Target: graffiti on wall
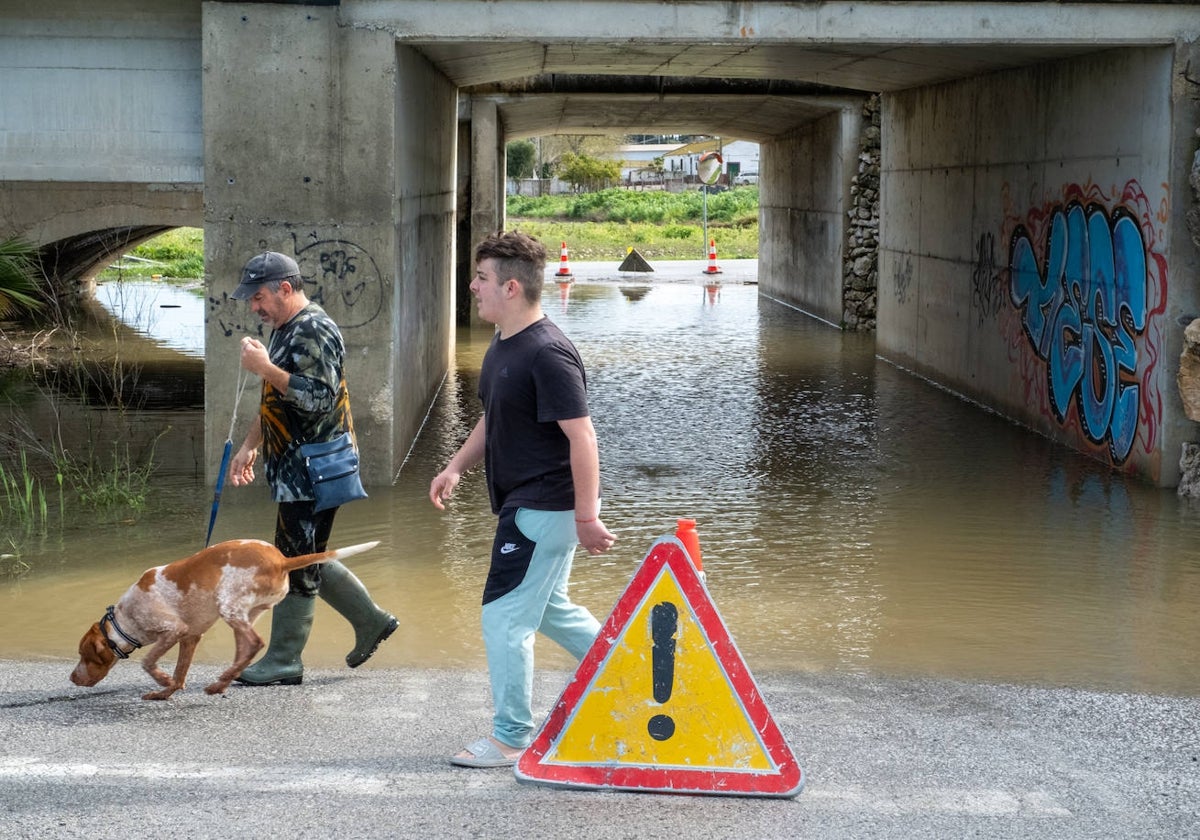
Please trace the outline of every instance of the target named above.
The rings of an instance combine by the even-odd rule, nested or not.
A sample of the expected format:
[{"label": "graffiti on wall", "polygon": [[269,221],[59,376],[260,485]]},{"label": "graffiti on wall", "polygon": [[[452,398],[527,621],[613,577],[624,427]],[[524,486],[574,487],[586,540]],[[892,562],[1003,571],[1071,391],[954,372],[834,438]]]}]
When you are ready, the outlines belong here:
[{"label": "graffiti on wall", "polygon": [[998,269],[995,248],[995,238],[994,233],[988,232],[981,235],[977,243],[975,263],[972,276],[973,295],[972,306],[978,313],[978,324],[982,325],[985,320],[994,318],[1000,313],[1007,299],[1003,275]]},{"label": "graffiti on wall", "polygon": [[[1061,201],[1028,210],[1024,218],[1009,220],[1008,294],[1019,320],[1020,332],[1009,337],[1015,348],[1031,364],[1023,367],[1027,400],[1031,393],[1062,428],[1078,430],[1093,450],[1117,466],[1127,462],[1136,445],[1145,453],[1154,453],[1162,415],[1162,399],[1155,380],[1162,350],[1161,316],[1165,308],[1167,281],[1166,259],[1155,250],[1159,236],[1147,197],[1135,180],[1107,194],[1094,185],[1068,185]],[[1041,384],[1030,381],[1040,374]]]},{"label": "graffiti on wall", "polygon": [[[382,311],[384,285],[380,271],[370,253],[356,243],[340,239],[319,239],[316,231],[307,235],[307,244],[293,234],[293,251],[304,280],[304,290],[309,299],[325,308],[342,331],[364,326],[377,318]],[[265,337],[267,329],[242,301],[236,301],[228,296],[236,284],[218,295],[210,295],[208,301],[208,317],[210,322],[215,321],[226,337],[242,333]],[[267,250],[278,247],[265,242],[259,242],[259,250]]]}]

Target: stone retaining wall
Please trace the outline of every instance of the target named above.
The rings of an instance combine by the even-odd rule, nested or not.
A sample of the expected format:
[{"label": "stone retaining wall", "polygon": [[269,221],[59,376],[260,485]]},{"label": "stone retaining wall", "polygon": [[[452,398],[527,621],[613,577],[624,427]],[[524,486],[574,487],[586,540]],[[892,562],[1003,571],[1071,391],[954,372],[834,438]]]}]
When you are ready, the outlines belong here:
[{"label": "stone retaining wall", "polygon": [[843,266],[843,328],[849,330],[875,330],[878,277],[880,154],[880,96],[874,94],[865,101],[862,111],[863,126],[857,174],[852,178]]}]

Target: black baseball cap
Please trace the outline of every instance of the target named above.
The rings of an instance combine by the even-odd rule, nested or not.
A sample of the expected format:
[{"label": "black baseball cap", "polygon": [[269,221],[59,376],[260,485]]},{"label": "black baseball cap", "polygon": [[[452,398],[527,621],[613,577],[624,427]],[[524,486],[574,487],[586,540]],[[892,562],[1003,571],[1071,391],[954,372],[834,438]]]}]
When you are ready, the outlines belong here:
[{"label": "black baseball cap", "polygon": [[299,266],[293,258],[279,252],[267,251],[252,257],[243,268],[240,284],[231,295],[232,299],[246,300],[253,296],[262,284],[272,281],[286,279],[300,276]]}]

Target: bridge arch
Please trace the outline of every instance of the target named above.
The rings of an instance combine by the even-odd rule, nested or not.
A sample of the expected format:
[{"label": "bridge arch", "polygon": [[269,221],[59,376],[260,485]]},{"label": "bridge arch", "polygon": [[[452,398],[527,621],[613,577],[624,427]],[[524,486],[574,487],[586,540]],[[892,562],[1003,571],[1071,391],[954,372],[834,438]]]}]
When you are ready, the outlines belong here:
[{"label": "bridge arch", "polygon": [[10,226],[10,235],[30,241],[36,246],[42,274],[55,296],[67,298],[76,294],[89,294],[91,278],[119,255],[174,227],[203,227],[203,194],[200,187],[93,184],[27,184],[6,184],[6,199],[24,208],[19,223]]}]

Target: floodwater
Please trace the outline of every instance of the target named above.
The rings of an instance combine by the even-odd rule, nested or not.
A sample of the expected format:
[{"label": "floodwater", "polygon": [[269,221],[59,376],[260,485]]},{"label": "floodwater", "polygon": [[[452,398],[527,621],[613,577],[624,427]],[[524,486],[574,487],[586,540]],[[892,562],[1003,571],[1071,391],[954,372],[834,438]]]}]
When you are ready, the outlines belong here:
[{"label": "floodwater", "polygon": [[[698,520],[710,594],[751,671],[825,671],[912,675],[1200,696],[1200,560],[1193,544],[1200,510],[1173,494],[1121,476],[875,358],[872,336],[845,334],[758,294],[757,286],[727,282],[712,296],[697,282],[576,282],[565,302],[549,283],[544,307],[575,341],[587,365],[594,420],[601,444],[604,519],[620,540],[609,555],[576,557],[572,594],[603,621],[656,538],[672,531],[679,516]],[[461,330],[456,362],[396,483],[339,512],[332,545],[382,540],[380,548],[349,561],[379,602],[400,617],[401,628],[368,665],[485,668],[477,622],[493,526],[481,472],[467,476],[445,514],[428,503],[428,484],[477,418],[476,377],[491,330]],[[64,682],[80,634],[147,568],[201,548],[213,496],[203,481],[202,416],[196,407],[136,411],[138,447],[157,434],[157,474],[149,511],[125,522],[70,515],[61,533],[21,545],[27,573],[0,580],[0,658],[62,658]],[[214,538],[271,537],[274,509],[262,486],[225,489]],[[349,626],[322,603],[305,662],[334,667],[353,643]],[[197,662],[222,664],[232,654],[232,638],[222,626],[205,637]],[[19,410],[37,426],[62,418],[31,396]],[[570,659],[544,638],[537,646],[540,665],[568,667]],[[73,430],[95,429],[94,412],[74,408]]]}]

